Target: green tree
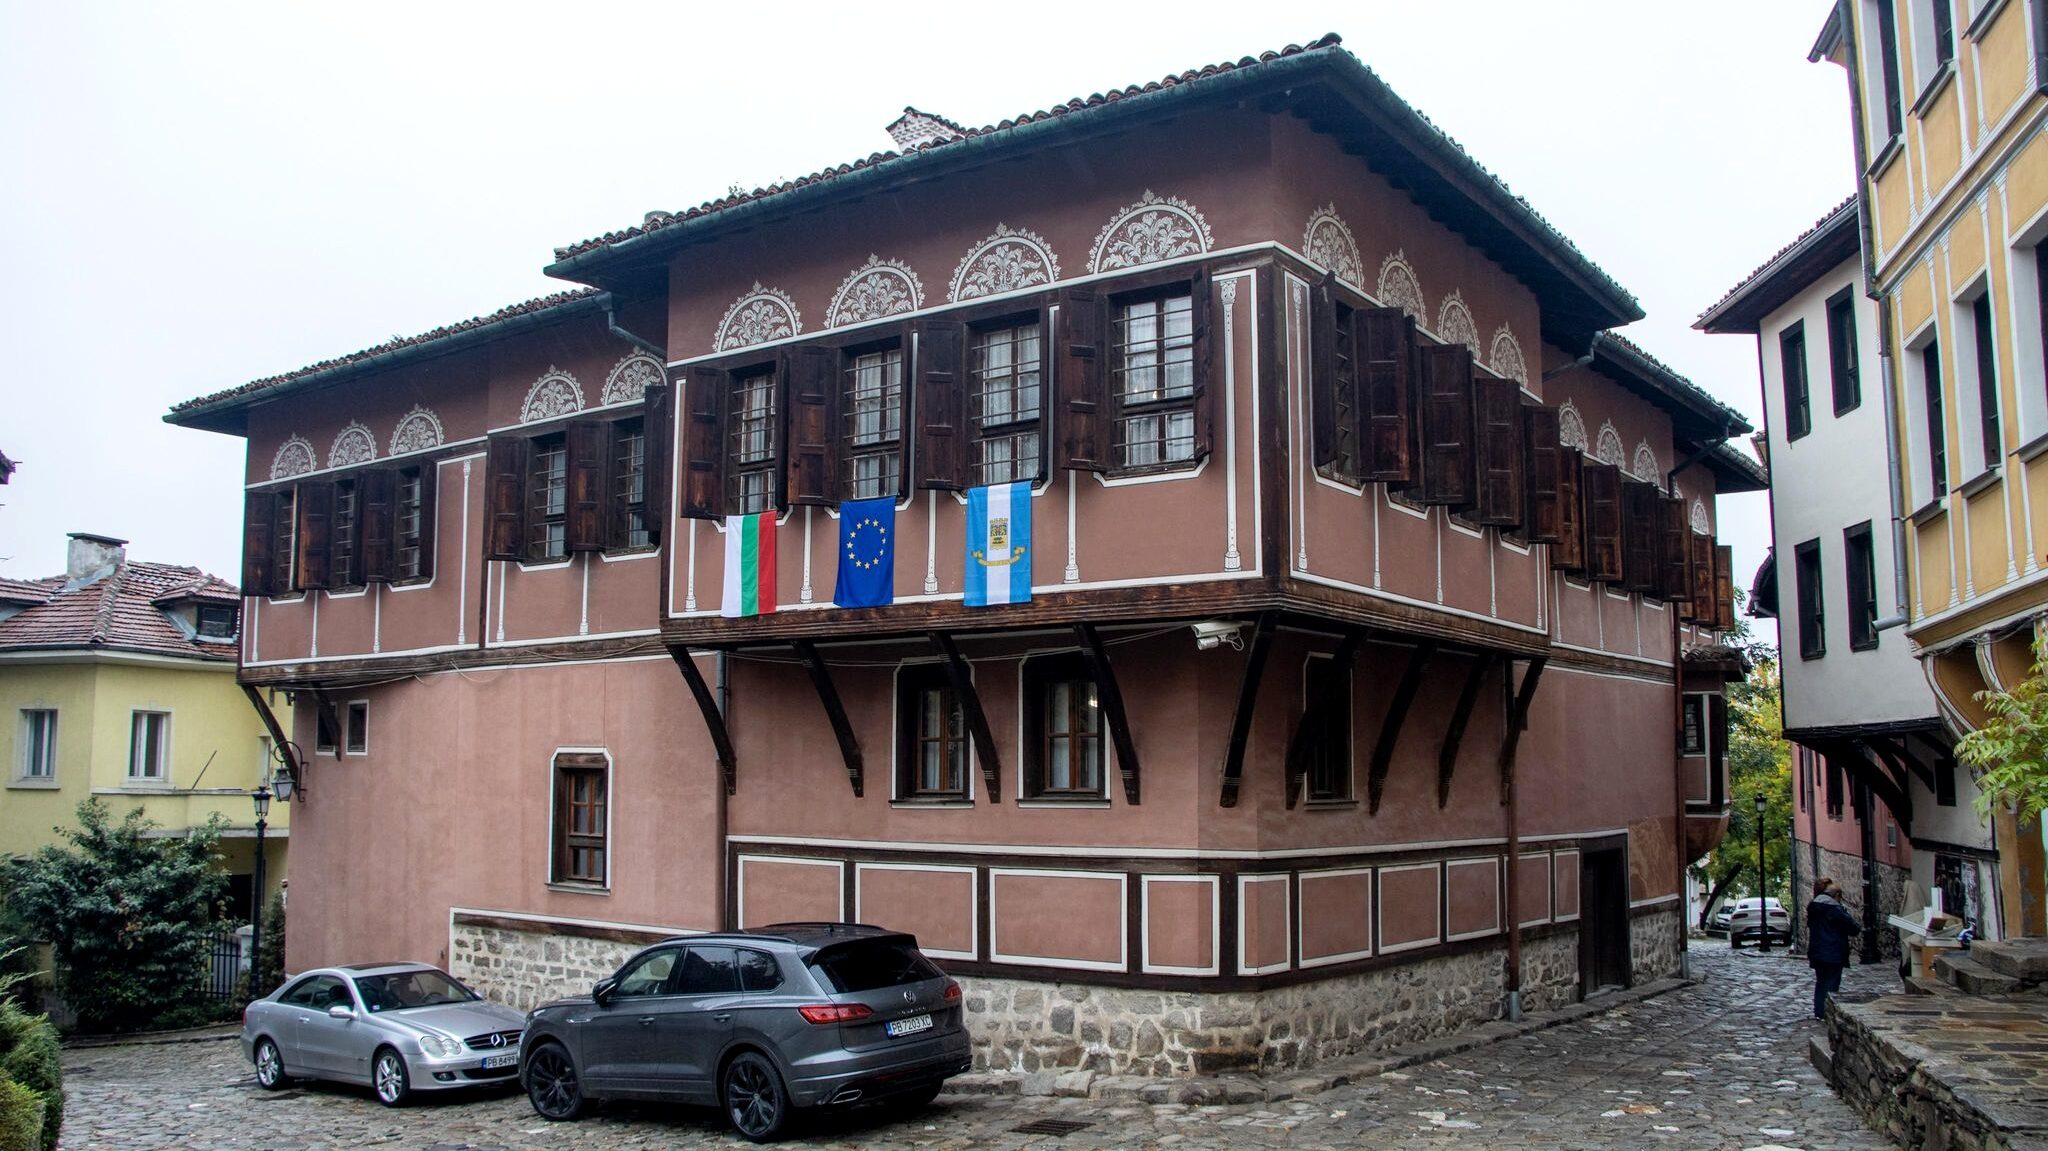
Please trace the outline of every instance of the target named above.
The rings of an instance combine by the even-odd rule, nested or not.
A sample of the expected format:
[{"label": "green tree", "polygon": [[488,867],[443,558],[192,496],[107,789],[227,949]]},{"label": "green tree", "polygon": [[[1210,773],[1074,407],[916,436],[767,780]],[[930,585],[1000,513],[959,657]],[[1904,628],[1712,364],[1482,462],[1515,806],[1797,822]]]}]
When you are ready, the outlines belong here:
[{"label": "green tree", "polygon": [[[1753,669],[1743,681],[1729,685],[1726,694],[1729,716],[1727,757],[1731,811],[1730,827],[1722,840],[1692,871],[1709,893],[1700,924],[1729,889],[1753,891],[1789,902],[1792,821],[1791,748],[1783,738],[1779,668],[1768,646],[1746,645]],[[1761,890],[1757,877],[1757,821],[1755,797],[1765,796],[1764,843],[1768,890]]]},{"label": "green tree", "polygon": [[9,910],[36,937],[52,943],[61,988],[85,1029],[129,1030],[190,1016],[201,999],[209,961],[208,935],[216,920],[226,884],[216,849],[222,824],[218,815],[186,837],[151,837],[154,824],[134,809],[116,823],[103,802],[90,798],[78,805],[78,827],[59,830],[70,845],[47,847],[7,865],[3,885]]},{"label": "green tree", "polygon": [[1957,758],[1981,771],[1977,781],[1976,811],[1981,818],[1987,818],[1995,807],[2011,808],[2022,825],[2032,822],[2048,807],[2048,645],[2036,644],[2036,660],[2028,676],[2009,691],[1983,691],[1975,697],[1985,707],[1988,718],[1978,729],[1965,735],[1956,745]]}]

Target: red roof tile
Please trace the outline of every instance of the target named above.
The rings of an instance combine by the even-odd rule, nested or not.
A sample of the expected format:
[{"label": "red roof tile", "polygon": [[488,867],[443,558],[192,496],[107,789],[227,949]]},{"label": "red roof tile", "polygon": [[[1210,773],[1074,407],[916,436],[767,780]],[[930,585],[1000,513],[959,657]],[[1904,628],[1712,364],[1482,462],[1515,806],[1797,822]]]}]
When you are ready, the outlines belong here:
[{"label": "red roof tile", "polygon": [[1856,195],[1852,194],[1827,212],[1810,227],[1767,259],[1726,292],[1721,299],[1701,313],[1697,321],[1701,323],[1768,272],[1782,259],[1819,233],[1837,222],[1846,211],[1853,214],[1857,200]]},{"label": "red roof tile", "polygon": [[122,560],[104,577],[78,586],[60,576],[28,581],[0,580],[0,599],[23,603],[31,595],[43,596],[42,602],[0,621],[0,652],[43,650],[94,650],[127,651],[224,662],[234,662],[238,649],[233,642],[195,642],[165,612],[165,607],[183,600],[238,604],[239,594],[235,586],[193,567]]}]

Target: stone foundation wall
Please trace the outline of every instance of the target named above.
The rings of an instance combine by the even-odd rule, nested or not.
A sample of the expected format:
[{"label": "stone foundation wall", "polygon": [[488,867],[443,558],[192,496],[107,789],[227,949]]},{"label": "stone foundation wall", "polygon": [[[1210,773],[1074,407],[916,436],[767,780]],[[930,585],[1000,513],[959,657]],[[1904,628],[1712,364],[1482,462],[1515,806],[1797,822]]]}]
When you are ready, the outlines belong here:
[{"label": "stone foundation wall", "polygon": [[587,993],[594,983],[615,973],[624,960],[645,946],[646,942],[625,942],[513,930],[457,922],[453,929],[449,955],[449,973],[494,1000],[524,1010],[563,995]]},{"label": "stone foundation wall", "polygon": [[[1860,856],[1821,848],[1818,876],[1834,879],[1844,890],[1844,901],[1861,922],[1866,919],[1864,909],[1863,864]],[[1876,918],[1881,925],[1886,915],[1904,915],[1905,892],[1911,879],[1910,871],[1879,861],[1873,861],[1877,882],[1879,906]],[[1794,850],[1792,896],[1798,903],[1797,946],[1803,951],[1808,943],[1804,907],[1811,897],[1811,885],[1816,877],[1811,856],[1812,845],[1798,842]],[[1880,955],[1890,959],[1898,959],[1898,933],[1886,927],[1878,932]],[[1852,948],[1861,955],[1860,943],[1852,941]]]},{"label": "stone foundation wall", "polygon": [[1566,924],[1550,937],[1538,940],[1525,940],[1522,949],[1523,978],[1522,1004],[1525,1014],[1552,1010],[1578,1001],[1581,987],[1579,963],[1579,935],[1574,925]]},{"label": "stone foundation wall", "polygon": [[1680,967],[1681,938],[1685,930],[1683,905],[1675,904],[1667,910],[1633,916],[1630,923],[1630,945],[1632,984],[1639,985],[1678,974]]}]

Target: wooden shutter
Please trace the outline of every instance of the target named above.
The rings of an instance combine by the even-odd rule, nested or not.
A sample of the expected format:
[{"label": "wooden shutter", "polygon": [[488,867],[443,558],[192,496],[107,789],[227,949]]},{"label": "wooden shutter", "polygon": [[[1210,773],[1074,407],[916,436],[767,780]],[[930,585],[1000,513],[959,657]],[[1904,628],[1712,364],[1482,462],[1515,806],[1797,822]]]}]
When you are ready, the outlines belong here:
[{"label": "wooden shutter", "polygon": [[609,447],[606,423],[593,420],[578,420],[567,426],[565,437],[565,491],[566,503],[565,526],[566,550],[571,553],[601,551],[605,542],[606,463]]},{"label": "wooden shutter", "polygon": [[1627,590],[1654,594],[1660,586],[1660,554],[1661,524],[1658,489],[1652,484],[1625,478],[1622,482],[1622,512],[1624,567],[1624,585]]},{"label": "wooden shutter", "polygon": [[270,491],[250,491],[245,494],[244,541],[241,581],[241,592],[244,596],[261,597],[275,594],[273,564],[273,554],[276,510],[276,494]]},{"label": "wooden shutter", "polygon": [[485,487],[487,500],[485,558],[489,560],[522,560],[526,552],[526,487],[528,475],[530,444],[525,437],[514,434],[490,436],[487,443]]},{"label": "wooden shutter", "polygon": [[[420,508],[419,521],[420,553],[418,579],[430,579],[434,573],[434,559],[437,548],[437,537],[435,533],[435,511],[438,488],[438,465],[429,459],[417,465],[420,476]],[[467,540],[460,545],[466,548]]]},{"label": "wooden shutter", "polygon": [[1692,587],[1690,596],[1695,620],[1704,626],[1712,627],[1714,621],[1715,587],[1712,538],[1702,533],[1688,531]]},{"label": "wooden shutter", "polygon": [[681,516],[704,519],[721,519],[724,507],[725,434],[721,417],[729,384],[727,370],[701,365],[688,368],[682,429],[683,471],[680,478]]},{"label": "wooden shutter", "polygon": [[1583,500],[1584,456],[1578,449],[1560,447],[1558,455],[1558,539],[1550,551],[1552,567],[1574,574],[1583,572],[1586,558],[1585,523]]},{"label": "wooden shutter", "polygon": [[1191,281],[1192,373],[1194,441],[1193,446],[1194,459],[1201,460],[1212,452],[1215,440],[1216,410],[1220,386],[1211,386],[1223,376],[1214,364],[1221,354],[1221,341],[1212,339],[1212,310],[1215,306],[1211,277],[1207,267],[1195,269]]},{"label": "wooden shutter", "polygon": [[1686,509],[1683,499],[1663,498],[1659,500],[1660,522],[1659,551],[1660,564],[1659,595],[1677,608],[1681,619],[1690,618],[1691,611]]},{"label": "wooden shutter", "polygon": [[1722,631],[1732,630],[1735,624],[1732,567],[1732,548],[1727,545],[1714,545],[1713,552],[1716,616],[1716,628]]},{"label": "wooden shutter", "polygon": [[[790,505],[831,506],[837,504],[837,455],[841,349],[836,346],[804,345],[789,351],[785,357],[789,400],[788,409],[789,449],[785,457],[786,468],[785,483]],[[905,347],[905,372],[908,379],[908,351]]]},{"label": "wooden shutter", "polygon": [[387,583],[393,578],[395,537],[394,502],[396,472],[386,468],[371,468],[359,474],[357,488],[359,540],[358,561],[362,583]]},{"label": "wooden shutter", "polygon": [[968,486],[966,399],[968,380],[966,353],[968,338],[964,322],[934,319],[919,323],[917,332],[918,356],[914,412],[917,435],[916,462],[918,488],[957,491]]},{"label": "wooden shutter", "polygon": [[1619,585],[1624,577],[1620,476],[1617,465],[1588,462],[1582,468],[1586,573],[1589,579]]},{"label": "wooden shutter", "polygon": [[1422,352],[1422,482],[1419,497],[1423,503],[1462,507],[1471,503],[1475,494],[1473,435],[1473,377],[1470,350],[1462,344],[1431,346]]},{"label": "wooden shutter", "polygon": [[[670,514],[672,445],[674,434],[674,392],[667,382],[648,386],[646,390],[642,423],[646,485],[645,518],[649,542],[657,546],[663,541]],[[625,540],[616,541],[623,547]]]},{"label": "wooden shutter", "polygon": [[1070,287],[1060,292],[1059,355],[1054,381],[1054,392],[1060,441],[1060,467],[1073,470],[1104,471],[1110,467],[1105,400],[1108,321],[1105,300],[1091,287]]},{"label": "wooden shutter", "polygon": [[1310,325],[1310,422],[1312,434],[1313,465],[1319,469],[1335,469],[1339,462],[1341,440],[1337,425],[1339,405],[1336,357],[1336,331],[1339,320],[1334,274],[1327,273],[1312,289]]},{"label": "wooden shutter", "polygon": [[332,483],[323,481],[307,481],[296,484],[296,550],[293,587],[297,590],[326,589],[330,582],[330,550],[333,492]]},{"label": "wooden shutter", "polygon": [[1414,481],[1410,416],[1410,395],[1417,351],[1414,319],[1400,308],[1375,308],[1354,312],[1354,354],[1359,362],[1359,397],[1357,408],[1364,425],[1362,437],[1367,479],[1405,488]]},{"label": "wooden shutter", "polygon": [[1475,380],[1474,441],[1477,451],[1477,498],[1473,518],[1480,524],[1516,529],[1523,523],[1523,435],[1520,388],[1514,380],[1492,377]]},{"label": "wooden shutter", "polygon": [[1537,405],[1522,406],[1525,467],[1525,508],[1523,522],[1524,533],[1532,543],[1556,544],[1560,538],[1561,528],[1559,497],[1561,454],[1557,409]]}]

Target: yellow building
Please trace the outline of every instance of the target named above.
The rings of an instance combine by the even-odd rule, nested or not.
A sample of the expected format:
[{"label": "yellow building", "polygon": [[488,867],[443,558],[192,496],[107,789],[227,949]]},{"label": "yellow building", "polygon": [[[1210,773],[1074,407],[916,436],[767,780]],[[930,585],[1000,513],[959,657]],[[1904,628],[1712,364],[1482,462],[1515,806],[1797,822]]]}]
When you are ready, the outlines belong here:
[{"label": "yellow building", "polygon": [[[1944,715],[1958,731],[1970,730],[1984,718],[1974,693],[2011,684],[2026,674],[2048,604],[2048,297],[2048,98],[2048,7],[2039,0],[1841,0],[1813,50],[1848,71],[1858,164],[1863,258],[1878,306],[1892,477],[1893,532],[1907,632]],[[2007,935],[2043,935],[2043,829],[2001,817],[1992,827],[1999,858],[1997,900]]]},{"label": "yellow building", "polygon": [[[135,807],[160,826],[157,835],[185,835],[217,812],[228,823],[221,845],[230,879],[231,912],[246,918],[252,887],[256,829],[251,793],[274,767],[269,733],[236,680],[239,598],[236,587],[193,568],[127,560],[123,541],[73,533],[65,575],[26,581],[0,579],[0,764],[0,856],[22,855],[62,839],[56,827],[75,825],[78,803],[96,796],[119,818]],[[266,889],[273,895],[285,877],[290,805],[271,804],[265,841]]]}]

